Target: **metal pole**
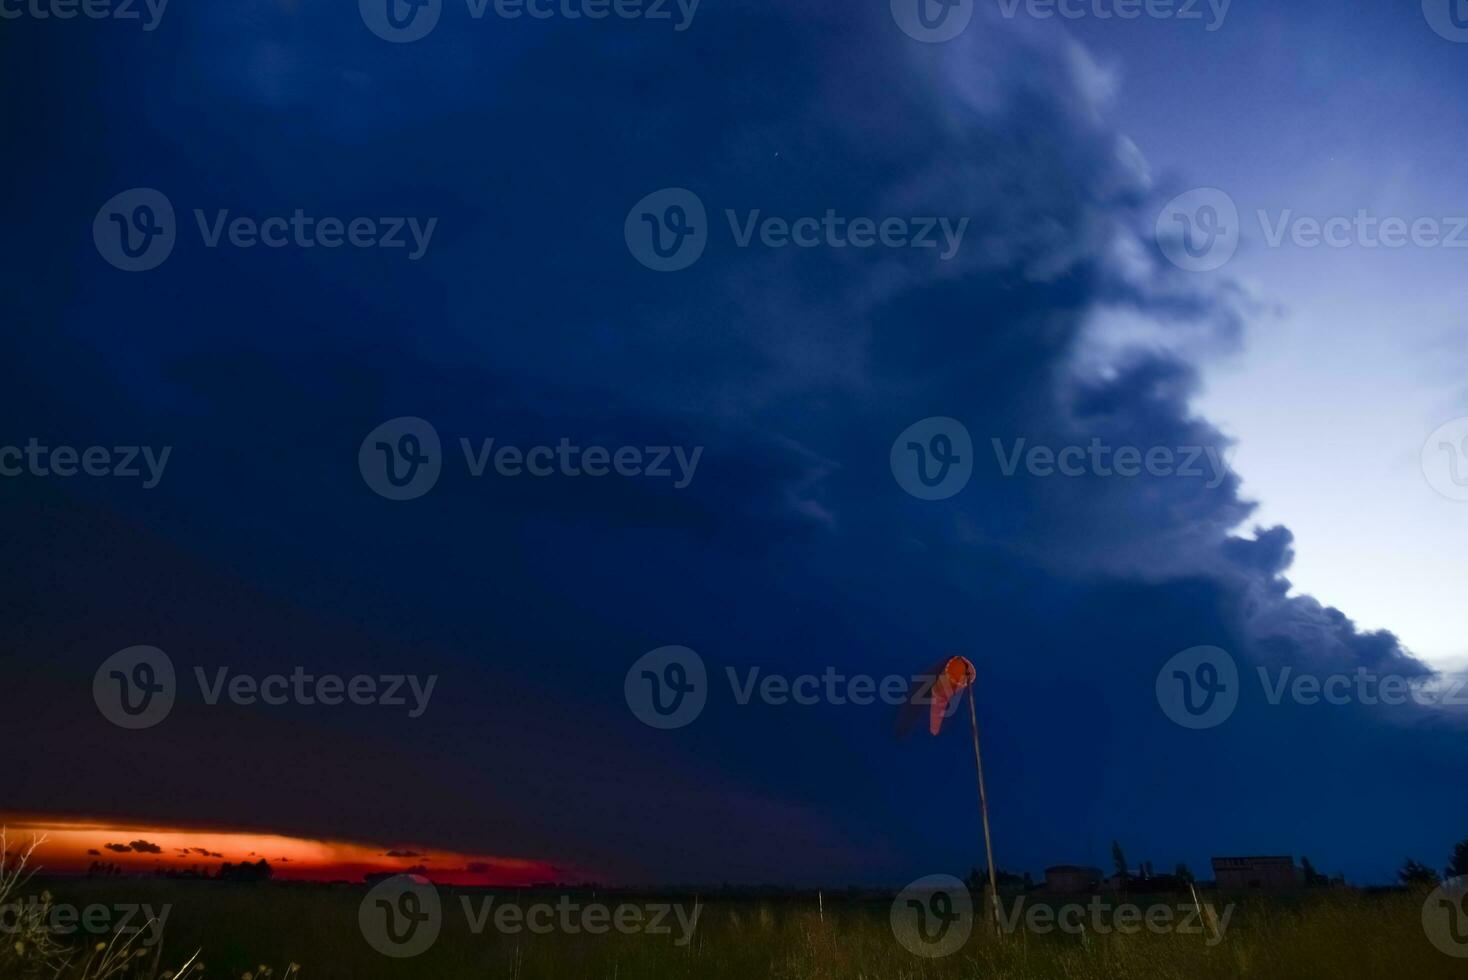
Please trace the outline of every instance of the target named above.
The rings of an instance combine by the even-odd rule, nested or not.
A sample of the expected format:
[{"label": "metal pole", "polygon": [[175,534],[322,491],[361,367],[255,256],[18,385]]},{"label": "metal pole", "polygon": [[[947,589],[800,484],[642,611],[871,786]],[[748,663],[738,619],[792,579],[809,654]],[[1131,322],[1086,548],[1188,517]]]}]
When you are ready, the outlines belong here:
[{"label": "metal pole", "polygon": [[997,885],[997,875],[993,856],[985,786],[975,705],[976,673],[970,684],[969,710],[973,745],[975,754],[982,824],[983,828],[992,907],[994,913],[996,933],[1000,930],[1000,922]]}]

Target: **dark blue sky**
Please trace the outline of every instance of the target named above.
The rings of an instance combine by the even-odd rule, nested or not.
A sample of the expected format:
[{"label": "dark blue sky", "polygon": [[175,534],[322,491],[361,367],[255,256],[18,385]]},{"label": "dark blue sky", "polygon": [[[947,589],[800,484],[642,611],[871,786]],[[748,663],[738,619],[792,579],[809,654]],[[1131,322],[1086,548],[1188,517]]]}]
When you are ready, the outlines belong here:
[{"label": "dark blue sky", "polygon": [[[1263,529],[1238,479],[1004,477],[990,443],[1223,447],[1229,440],[1196,404],[1215,362],[1242,357],[1285,298],[1228,274],[1192,275],[1170,265],[1152,235],[1161,204],[1189,186],[1228,186],[1244,207],[1290,206],[1307,163],[1385,143],[1443,177],[1430,215],[1464,205],[1437,195],[1460,160],[1468,48],[1437,37],[1410,2],[1345,17],[1337,4],[1234,5],[1221,31],[1175,22],[1054,23],[981,11],[959,39],[921,45],[897,30],[886,2],[702,3],[688,31],[648,20],[478,20],[448,0],[437,28],[416,43],[386,44],[341,3],[168,8],[156,31],[110,21],[0,23],[6,157],[0,445],[172,446],[157,487],[114,478],[6,477],[1,712],[14,758],[0,808],[347,837],[548,859],[619,881],[894,882],[983,863],[963,733],[896,741],[888,707],[737,705],[722,671],[909,673],[960,650],[976,661],[998,864],[1106,863],[1112,838],[1162,868],[1219,854],[1306,853],[1321,870],[1381,882],[1409,855],[1437,865],[1468,831],[1463,709],[1267,703],[1254,671],[1427,673],[1391,633],[1358,630],[1334,595],[1290,592],[1291,531]],[[180,669],[438,674],[433,706],[416,720],[362,709],[212,707],[188,690],[158,728],[122,733],[96,711],[90,684],[103,658],[136,643],[161,647]],[[723,214],[968,217],[963,247],[950,262],[925,249],[738,248]],[[704,447],[693,481],[470,476],[459,438],[511,444]],[[205,247],[192,213],[437,218],[427,250]],[[693,648],[717,678],[702,717],[675,732],[643,726],[623,699],[623,677],[640,655],[668,644]],[[1154,685],[1170,656],[1201,644],[1227,649],[1245,677],[1239,707],[1224,725],[1190,732],[1167,719]],[[356,459],[369,430],[400,415],[429,419],[444,442],[443,476],[426,496],[390,502],[366,485]],[[623,226],[635,202],[664,187],[688,188],[708,207],[709,244],[689,269],[658,274],[630,255]],[[888,455],[899,432],[934,415],[960,419],[974,440],[973,480],[947,501],[916,500],[895,481]],[[156,270],[124,273],[98,255],[92,223],[110,197],[137,186],[161,190],[177,213],[177,245]],[[1373,378],[1369,364],[1347,377],[1300,369],[1298,405],[1327,390],[1385,406],[1407,382]],[[1333,564],[1358,583],[1393,577],[1391,567],[1348,554]],[[1351,488],[1331,479],[1307,487],[1331,513]],[[1363,338],[1393,325],[1354,321],[1341,334]],[[1392,552],[1410,566],[1417,539]]]}]

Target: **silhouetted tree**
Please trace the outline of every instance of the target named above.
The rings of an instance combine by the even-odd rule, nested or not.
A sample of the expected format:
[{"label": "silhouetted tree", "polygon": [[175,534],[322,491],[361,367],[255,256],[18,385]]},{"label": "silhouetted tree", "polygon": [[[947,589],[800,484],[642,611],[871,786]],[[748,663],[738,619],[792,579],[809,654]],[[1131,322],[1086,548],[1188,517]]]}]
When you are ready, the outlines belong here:
[{"label": "silhouetted tree", "polygon": [[1174,873],[1177,878],[1188,883],[1193,883],[1196,879],[1185,862],[1178,862]]},{"label": "silhouetted tree", "polygon": [[1113,840],[1111,850],[1115,872],[1123,882],[1128,876],[1128,866],[1124,852],[1118,841]]},{"label": "silhouetted tree", "polygon": [[1468,875],[1468,837],[1455,844],[1450,862],[1445,871],[1446,877],[1451,878]]},{"label": "silhouetted tree", "polygon": [[1408,859],[1397,874],[1403,885],[1414,886],[1428,884],[1434,884],[1438,881],[1438,877],[1432,869],[1414,859]]},{"label": "silhouetted tree", "polygon": [[223,863],[215,877],[218,880],[240,882],[258,882],[270,880],[273,875],[273,870],[266,860],[262,858],[253,864],[246,862],[242,862],[237,865],[227,862]]}]

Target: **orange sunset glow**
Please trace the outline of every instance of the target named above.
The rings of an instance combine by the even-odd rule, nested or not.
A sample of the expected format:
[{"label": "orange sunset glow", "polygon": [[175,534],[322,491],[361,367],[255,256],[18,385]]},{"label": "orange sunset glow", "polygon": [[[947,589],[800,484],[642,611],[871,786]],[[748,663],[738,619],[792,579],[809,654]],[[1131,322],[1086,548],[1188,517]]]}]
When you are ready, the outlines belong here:
[{"label": "orange sunset glow", "polygon": [[582,874],[544,861],[453,851],[407,843],[378,844],[215,829],[195,829],[99,820],[0,816],[12,850],[44,837],[30,862],[44,873],[83,874],[96,862],[114,865],[123,875],[195,871],[211,875],[223,863],[254,863],[264,858],[277,879],[328,881],[335,880],[361,881],[369,872],[415,873],[441,884],[517,886],[540,882],[581,880]]}]

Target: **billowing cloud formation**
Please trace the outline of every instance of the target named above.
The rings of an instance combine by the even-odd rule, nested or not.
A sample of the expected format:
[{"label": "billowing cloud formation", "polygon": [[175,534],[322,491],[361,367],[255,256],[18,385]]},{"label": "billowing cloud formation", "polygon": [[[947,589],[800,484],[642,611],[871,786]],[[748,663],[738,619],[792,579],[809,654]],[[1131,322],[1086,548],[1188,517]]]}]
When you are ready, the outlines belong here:
[{"label": "billowing cloud formation", "polygon": [[[109,274],[64,307],[26,298],[56,331],[26,338],[6,371],[8,410],[34,432],[69,426],[177,445],[169,478],[146,498],[27,489],[19,542],[3,556],[36,584],[58,578],[103,596],[86,617],[63,616],[42,585],[23,585],[16,642],[57,657],[56,691],[89,712],[91,670],[106,652],[144,641],[172,651],[186,685],[191,665],[438,672],[451,679],[421,719],[208,706],[187,693],[162,727],[128,736],[144,750],[118,759],[87,751],[117,738],[101,717],[82,733],[36,725],[35,737],[97,761],[90,784],[138,815],[257,820],[308,835],[354,822],[353,834],[553,858],[624,880],[885,880],[978,864],[970,771],[957,740],[893,742],[881,708],[738,704],[724,672],[905,674],[961,649],[977,663],[999,860],[1009,868],[1101,862],[1113,836],[1158,865],[1231,852],[1307,852],[1320,868],[1382,878],[1404,853],[1432,854],[1463,834],[1464,775],[1456,713],[1413,705],[1269,703],[1255,671],[1426,673],[1389,633],[1360,633],[1343,613],[1288,591],[1289,530],[1244,530],[1252,511],[1226,467],[1228,440],[1190,409],[1199,360],[1238,345],[1255,304],[1238,288],[1173,270],[1147,238],[1164,187],[1106,117],[1109,77],[1063,35],[983,18],[949,45],[915,45],[876,6],[816,1],[787,12],[707,9],[687,36],[624,23],[561,25],[513,44],[492,24],[447,25],[407,52],[313,12],[256,16],[180,11],[181,52],[210,113],[110,102],[141,142],[102,147],[115,168],[145,141],[188,128],[146,176],[79,177],[83,198],[107,199],[118,180],[166,182],[185,223],[189,207],[442,215],[432,254],[411,267],[384,253],[223,253],[183,245],[148,282]],[[469,477],[458,440],[518,445],[704,446],[703,464],[686,490],[647,480]],[[946,262],[931,249],[740,247],[730,222],[760,216],[966,217],[962,247]],[[428,498],[392,505],[363,486],[354,458],[363,434],[398,414],[431,419],[446,445],[445,474]],[[713,687],[701,718],[675,733],[643,727],[623,703],[623,672],[645,651],[672,643],[699,651]],[[622,238],[628,208],[662,186],[692,189],[708,209],[709,247],[689,270],[659,275],[637,264]],[[1158,670],[1176,652],[1202,644],[1229,650],[1241,673],[1239,707],[1219,728],[1190,732],[1167,720],[1154,693]],[[949,501],[918,501],[894,481],[888,457],[898,432],[933,415],[960,419],[974,440],[973,479]],[[1041,475],[1012,454],[1094,444],[1197,455],[1202,475]],[[19,777],[33,805],[84,810],[75,778]],[[61,376],[88,384],[64,405],[51,394]],[[230,771],[229,783],[198,792],[198,771]],[[0,696],[35,703],[39,677]],[[175,92],[174,68],[137,86]],[[273,786],[271,814],[254,814],[261,785]]]}]

